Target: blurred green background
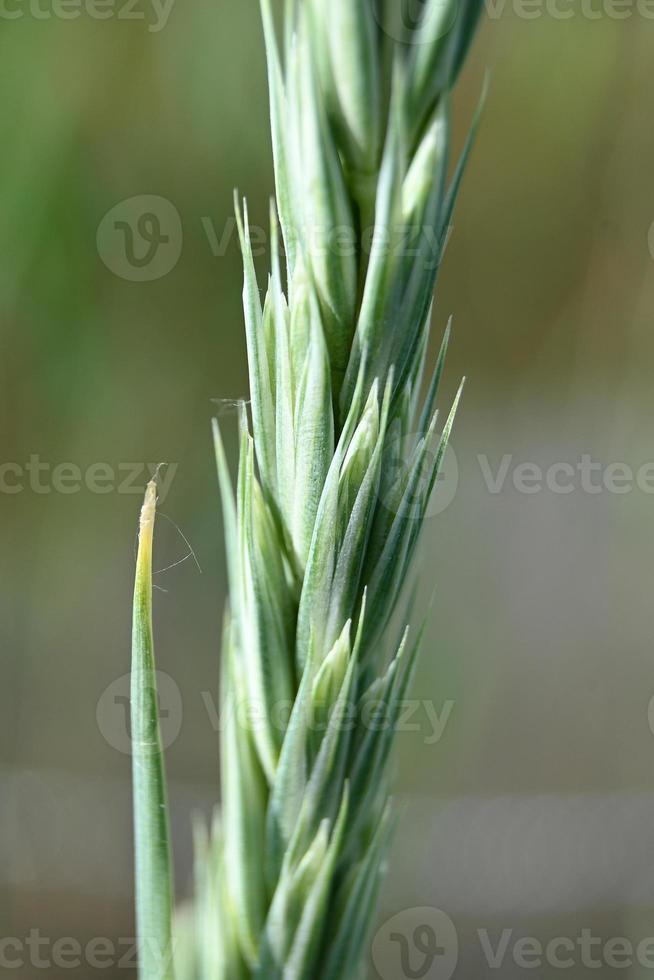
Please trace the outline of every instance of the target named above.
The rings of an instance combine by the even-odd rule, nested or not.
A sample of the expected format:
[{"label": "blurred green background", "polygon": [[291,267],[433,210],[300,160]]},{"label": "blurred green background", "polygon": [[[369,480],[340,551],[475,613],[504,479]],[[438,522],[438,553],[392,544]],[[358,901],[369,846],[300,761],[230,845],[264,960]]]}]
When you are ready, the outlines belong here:
[{"label": "blurred green background", "polygon": [[[483,125],[463,189],[437,299],[434,346],[450,312],[456,319],[445,396],[451,396],[462,373],[470,379],[454,440],[459,482],[452,502],[429,520],[421,556],[425,602],[438,587],[415,692],[448,721],[436,742],[425,719],[401,738],[397,785],[406,807],[383,899],[384,914],[433,905],[450,915],[459,932],[459,978],[524,975],[511,956],[493,973],[482,958],[479,930],[540,938],[577,937],[583,927],[606,939],[625,936],[636,944],[654,933],[654,674],[652,631],[653,482],[624,492],[588,492],[576,478],[572,493],[522,492],[513,479],[520,463],[577,465],[585,453],[597,463],[596,486],[614,462],[638,469],[654,459],[652,377],[654,353],[654,142],[652,84],[654,22],[638,12],[619,20],[601,6],[525,18],[508,2],[488,11],[456,98],[458,147],[488,69],[492,83]],[[209,422],[248,390],[240,299],[241,269],[231,216],[233,187],[247,193],[254,222],[265,226],[272,181],[264,62],[257,3],[211,0],[173,3],[167,22],[142,0],[128,15],[46,16],[51,7],[6,2],[0,15],[1,132],[0,175],[0,392],[2,680],[0,687],[0,938],[48,937],[39,954],[48,961],[55,939],[132,936],[130,758],[120,750],[125,704],[105,693],[128,670],[134,539],[146,464],[168,461],[171,481],[158,527],[157,562],[162,569],[185,556],[190,541],[202,571],[190,560],[159,575],[155,606],[158,662],[181,693],[172,709],[169,763],[179,898],[189,893],[192,812],[208,812],[217,797],[216,686],[225,571]],[[146,282],[125,278],[125,240],[108,235],[102,218],[120,203],[142,195],[165,198],[161,227],[170,271]],[[6,975],[43,976],[33,945],[3,950],[24,965]],[[572,976],[614,976],[606,956],[595,970],[577,961]],[[49,965],[49,976],[94,975],[88,964],[76,969]],[[504,460],[506,480],[496,494],[487,485]],[[633,979],[653,974],[643,963],[618,972]],[[103,494],[86,485],[104,463]],[[127,975],[115,959],[105,978]]]}]

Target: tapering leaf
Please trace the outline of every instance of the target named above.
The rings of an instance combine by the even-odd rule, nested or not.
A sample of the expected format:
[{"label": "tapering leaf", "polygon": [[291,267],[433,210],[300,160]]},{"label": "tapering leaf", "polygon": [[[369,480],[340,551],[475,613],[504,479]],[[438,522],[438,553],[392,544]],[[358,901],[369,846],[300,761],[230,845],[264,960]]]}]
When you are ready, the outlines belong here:
[{"label": "tapering leaf", "polygon": [[330,465],[317,513],[313,536],[308,557],[299,605],[296,638],[296,660],[299,671],[303,670],[307,659],[310,642],[320,651],[320,660],[327,651],[323,648],[323,639],[329,604],[331,584],[336,558],[338,500],[341,467],[360,417],[366,368],[365,357],[361,364],[359,375],[347,418]]},{"label": "tapering leaf", "polygon": [[235,208],[244,266],[244,284],[243,295],[251,397],[254,438],[262,480],[267,490],[272,491],[276,485],[275,449],[275,417],[272,397],[273,385],[269,370],[269,358],[265,346],[265,334],[263,328],[263,317],[250,240],[247,207],[244,201],[244,213],[242,218],[236,197]]},{"label": "tapering leaf", "polygon": [[302,565],[306,564],[313,535],[318,508],[334,451],[334,422],[331,395],[331,376],[327,351],[324,340],[317,301],[313,295],[308,303],[307,316],[309,336],[303,368],[298,380],[295,408],[294,484],[295,490],[292,508],[292,537]]},{"label": "tapering leaf", "polygon": [[223,795],[225,880],[230,913],[242,955],[252,969],[258,961],[260,936],[266,913],[266,894],[260,871],[264,858],[266,787],[264,775],[254,746],[254,739],[249,720],[249,698],[237,652],[231,640],[224,652],[228,662],[224,675],[227,687],[224,698],[224,730],[221,745],[221,762]]},{"label": "tapering leaf", "polygon": [[337,394],[346,368],[351,341],[356,300],[356,259],[352,235],[343,247],[339,238],[353,228],[352,206],[347,191],[341,162],[335,146],[329,136],[324,107],[320,99],[305,19],[301,18],[301,28],[297,42],[297,66],[296,93],[299,109],[299,164],[297,179],[301,195],[301,224],[305,258],[310,267],[321,308],[326,341],[330,358],[332,383]]},{"label": "tapering leaf", "polygon": [[335,823],[329,845],[323,859],[318,866],[317,872],[305,900],[301,918],[286,963],[283,980],[313,980],[318,965],[317,961],[323,939],[328,933],[328,921],[327,916],[329,896],[347,824],[349,797],[346,786],[343,796],[340,812]]},{"label": "tapering leaf", "polygon": [[[290,278],[295,265],[298,248],[298,218],[294,182],[296,178],[292,146],[286,135],[288,107],[278,48],[275,36],[270,0],[261,0],[261,6],[268,67],[270,115],[273,153],[275,166],[275,176],[277,203],[283,235]],[[288,17],[289,27],[292,18]]]},{"label": "tapering leaf", "polygon": [[351,171],[362,176],[373,174],[377,168],[381,134],[381,98],[379,48],[377,30],[370,2],[354,3],[350,0],[332,0],[328,3],[312,0],[312,35],[313,49],[321,65],[324,96],[339,143]]},{"label": "tapering leaf", "polygon": [[483,0],[427,0],[425,11],[411,51],[408,92],[408,109],[416,134],[430,114],[442,94],[450,90],[456,80],[475,32],[483,6]]},{"label": "tapering leaf", "polygon": [[292,700],[292,661],[289,655],[292,635],[292,599],[288,591],[283,558],[283,544],[276,535],[275,526],[255,477],[252,439],[245,428],[242,436],[237,499],[239,588],[237,592],[238,608],[239,643],[244,660],[245,676],[252,708],[261,715],[253,733],[263,768],[269,781],[273,779],[284,733],[274,724],[274,714],[279,705]]},{"label": "tapering leaf", "polygon": [[[367,355],[367,380],[380,375],[379,367],[383,364],[389,348],[389,334],[393,331],[392,312],[389,307],[389,297],[397,264],[397,248],[391,237],[402,223],[401,212],[402,201],[401,184],[406,169],[404,135],[400,111],[401,94],[395,93],[377,189],[374,222],[374,228],[361,305],[346,374],[340,397],[340,415],[343,420],[347,416],[355,387],[361,371],[362,358]],[[402,85],[398,75],[397,88]]]},{"label": "tapering leaf", "polygon": [[320,980],[341,980],[354,974],[362,958],[366,940],[370,930],[381,874],[381,870],[393,824],[389,807],[387,807],[361,861],[351,868],[345,878],[337,897],[335,926],[330,936],[326,962]]},{"label": "tapering leaf", "polygon": [[140,980],[173,980],[172,911],[172,869],[169,822],[164,759],[161,739],[152,625],[152,554],[157,495],[156,483],[152,480],[148,485],[141,513],[133,614],[131,691],[131,713],[137,938]]}]

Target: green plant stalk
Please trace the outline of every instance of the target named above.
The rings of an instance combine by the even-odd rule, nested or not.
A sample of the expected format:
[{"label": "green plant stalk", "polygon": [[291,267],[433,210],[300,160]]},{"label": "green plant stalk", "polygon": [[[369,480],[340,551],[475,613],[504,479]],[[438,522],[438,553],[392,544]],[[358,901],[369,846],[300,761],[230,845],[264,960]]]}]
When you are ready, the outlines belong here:
[{"label": "green plant stalk", "polygon": [[142,980],[173,980],[172,943],[172,871],[169,822],[163,752],[161,742],[152,625],[152,562],[153,538],[156,508],[156,486],[154,481],[148,485],[141,513],[133,609],[131,694],[131,736],[132,746],[136,911],[139,975]]},{"label": "green plant stalk", "polygon": [[[242,407],[239,475],[233,493],[218,426],[215,431],[230,577],[230,612],[223,691],[226,707],[255,706],[256,723],[245,719],[222,738],[222,806],[223,901],[217,908],[228,956],[201,975],[219,980],[237,975],[255,980],[349,980],[362,972],[391,821],[388,802],[389,762],[400,705],[409,688],[419,646],[405,630],[398,648],[388,650],[388,625],[403,592],[429,500],[451,432],[460,392],[439,435],[435,403],[449,337],[448,329],[426,398],[419,404],[434,288],[473,132],[448,188],[450,92],[463,60],[481,7],[477,1],[427,3],[414,45],[395,44],[386,78],[382,39],[368,4],[351,0],[288,0],[283,57],[279,49],[269,0],[261,0],[268,63],[277,202],[271,213],[272,270],[262,306],[250,243],[247,208],[236,207],[245,274],[243,295],[250,375],[251,421]],[[405,223],[419,228],[417,247],[399,255],[387,239]],[[280,725],[275,715],[281,702],[293,704],[289,722]],[[351,249],[335,247],[331,235],[345,232]],[[369,255],[363,242],[370,223],[374,231]],[[285,252],[284,283],[277,213]]]},{"label": "green plant stalk", "polygon": [[[451,434],[461,389],[442,427],[435,407],[450,334],[449,325],[426,394],[422,394],[434,294],[455,204],[479,115],[450,180],[450,98],[482,7],[481,0],[425,0],[422,18],[412,30],[380,29],[400,0],[286,0],[283,41],[278,43],[270,0],[261,0],[268,65],[276,202],[271,208],[271,269],[263,304],[251,248],[247,207],[235,205],[245,273],[243,295],[250,384],[250,409],[241,403],[238,475],[234,489],[217,422],[214,437],[225,532],[229,587],[222,656],[221,814],[210,831],[197,834],[195,899],[175,921],[176,980],[359,980],[362,976],[393,819],[389,798],[390,761],[398,719],[413,676],[422,630],[414,638],[407,625],[395,643],[388,626],[403,602],[429,502]],[[138,558],[133,689],[137,895],[142,980],[154,980],[156,966],[143,942],[152,934],[164,949],[169,944],[171,875],[150,627],[149,557]],[[141,548],[151,547],[154,490],[146,501]],[[398,250],[397,233],[415,232]]]}]

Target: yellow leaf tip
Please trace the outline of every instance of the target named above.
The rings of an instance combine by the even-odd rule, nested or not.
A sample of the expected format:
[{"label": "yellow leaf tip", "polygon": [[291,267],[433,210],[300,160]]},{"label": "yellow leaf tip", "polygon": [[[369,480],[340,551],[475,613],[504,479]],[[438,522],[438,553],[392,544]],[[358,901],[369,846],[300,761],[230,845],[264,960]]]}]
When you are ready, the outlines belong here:
[{"label": "yellow leaf tip", "polygon": [[148,484],[146,489],[144,501],[141,511],[140,518],[140,526],[141,532],[147,529],[151,532],[155,517],[157,498],[157,489],[156,480],[152,479]]}]

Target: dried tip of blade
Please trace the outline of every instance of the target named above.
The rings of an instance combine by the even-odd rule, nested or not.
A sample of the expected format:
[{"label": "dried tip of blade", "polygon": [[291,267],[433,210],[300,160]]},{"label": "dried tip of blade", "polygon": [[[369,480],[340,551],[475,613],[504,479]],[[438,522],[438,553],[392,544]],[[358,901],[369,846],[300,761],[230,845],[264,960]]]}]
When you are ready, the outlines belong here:
[{"label": "dried tip of blade", "polygon": [[141,509],[139,523],[139,536],[138,543],[136,588],[148,588],[152,571],[153,536],[157,501],[157,486],[155,477],[148,483],[145,494],[144,502]]}]

